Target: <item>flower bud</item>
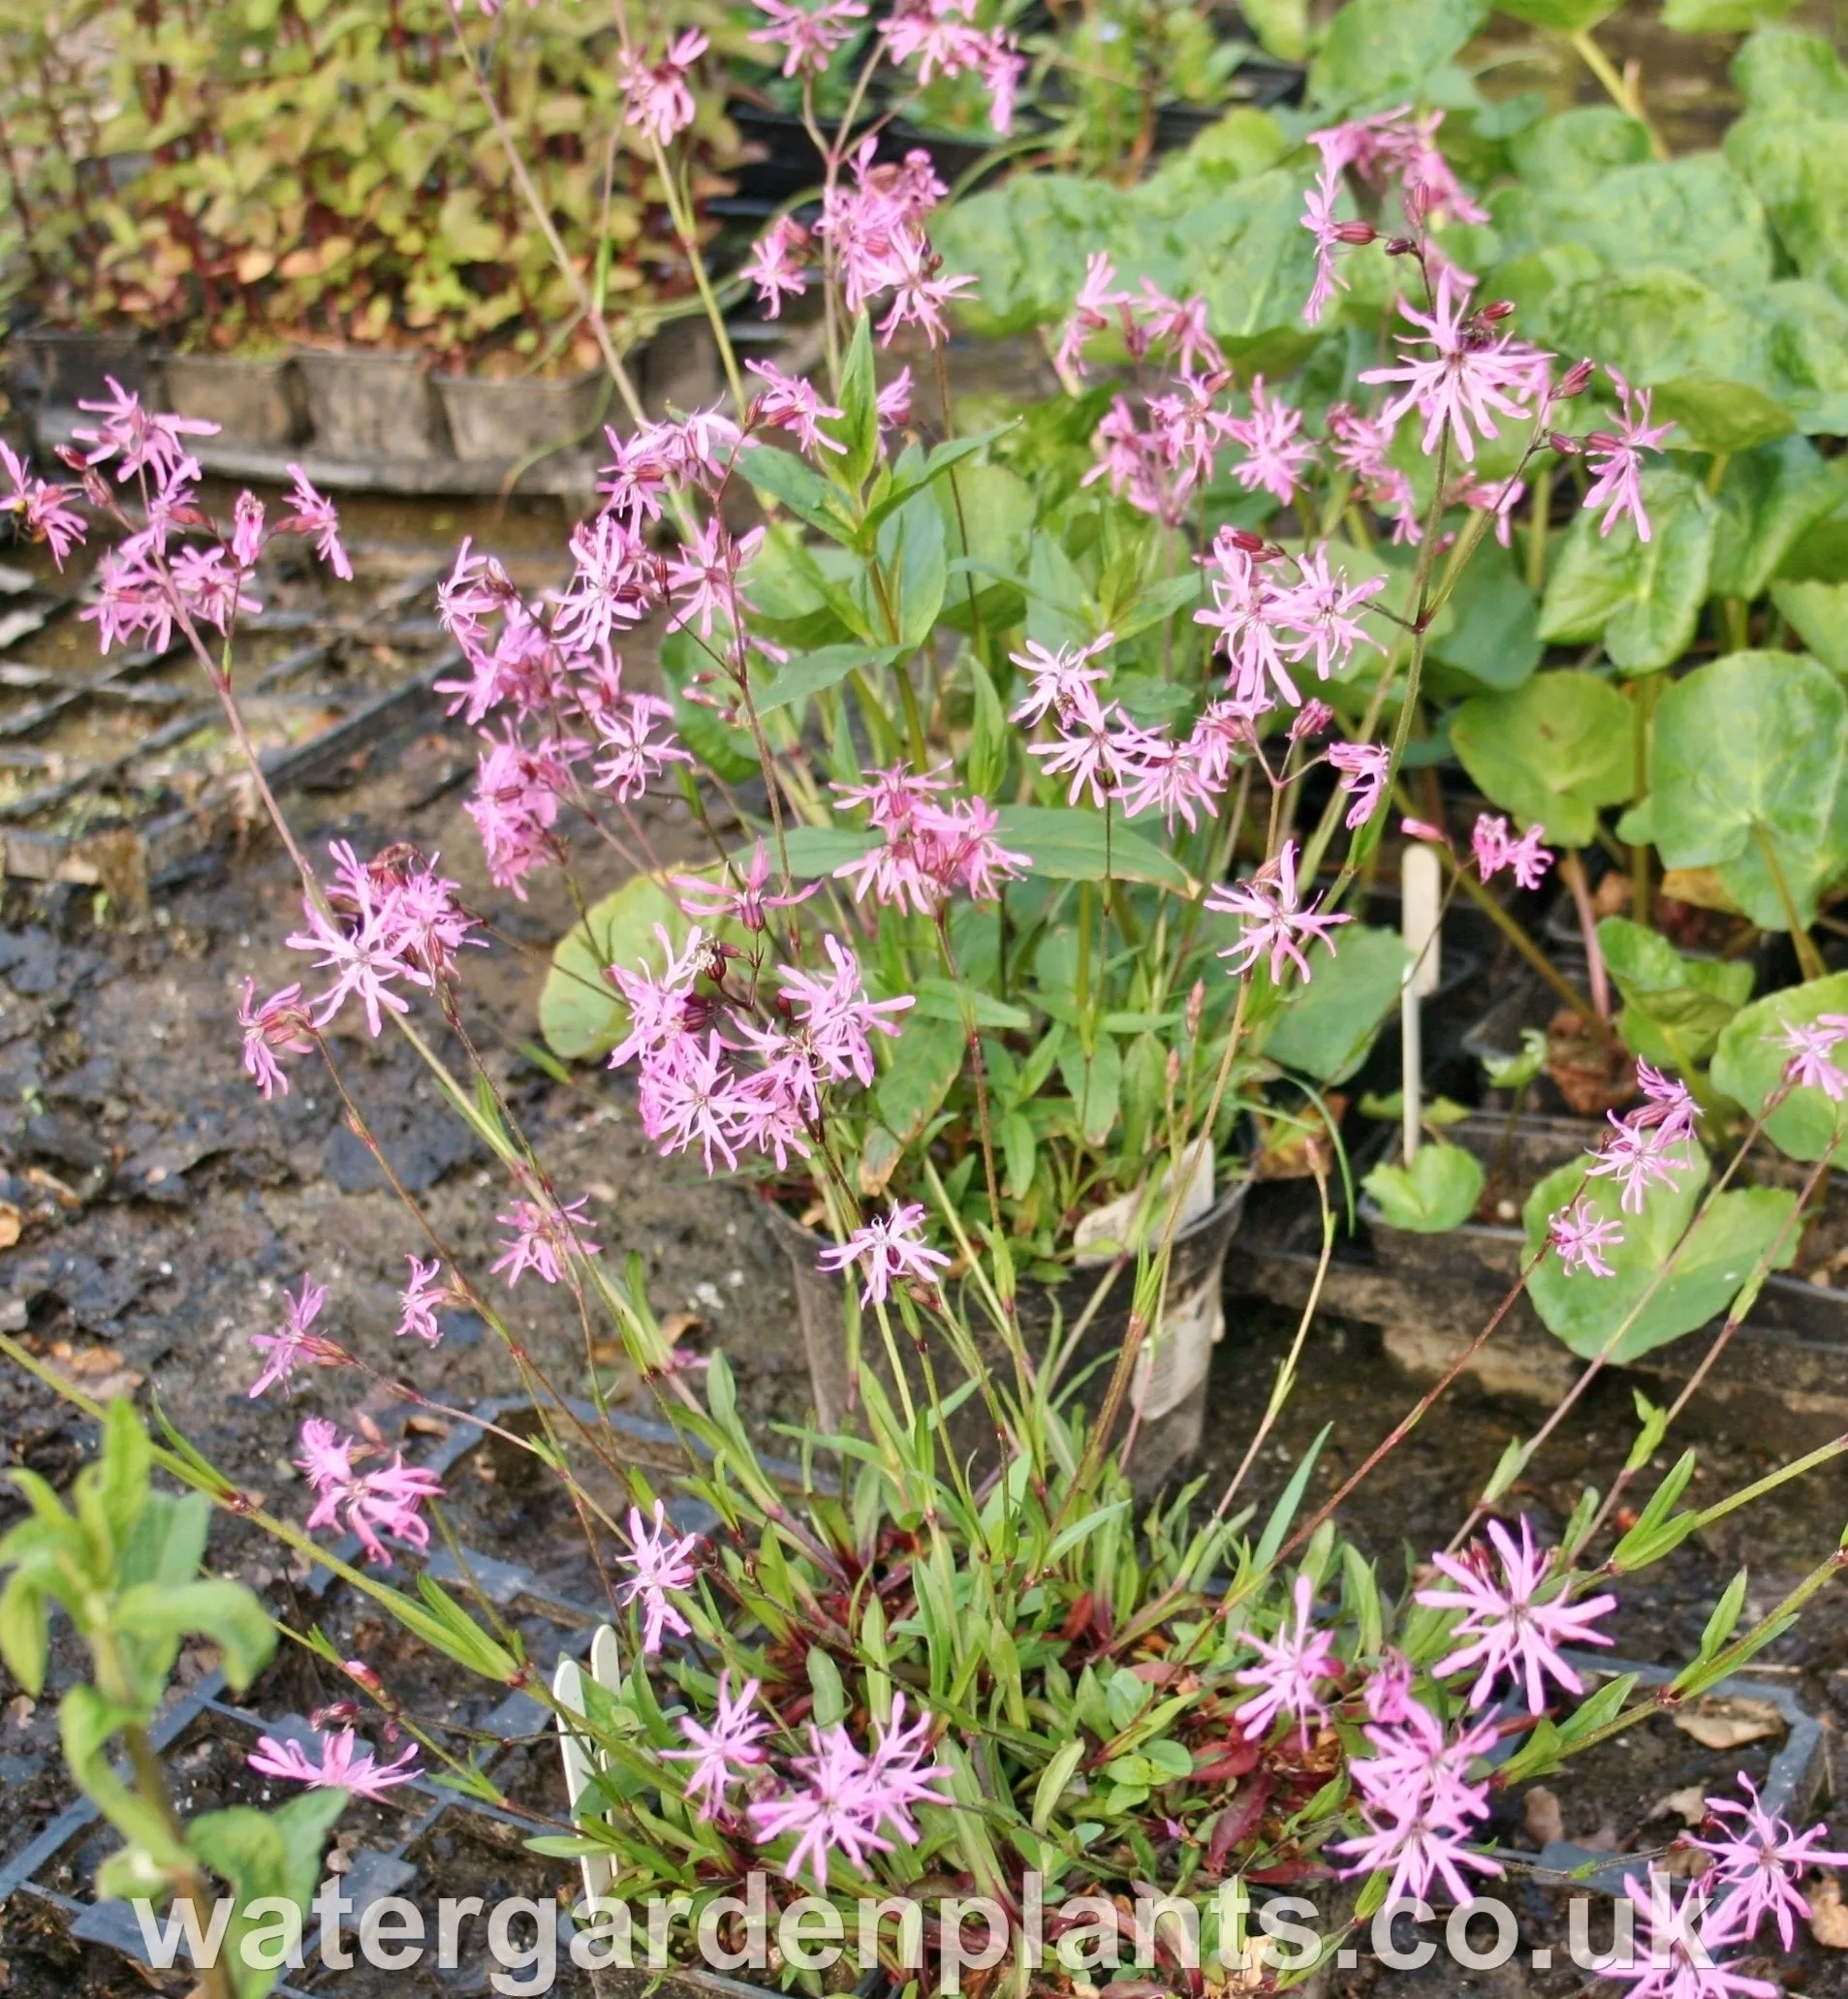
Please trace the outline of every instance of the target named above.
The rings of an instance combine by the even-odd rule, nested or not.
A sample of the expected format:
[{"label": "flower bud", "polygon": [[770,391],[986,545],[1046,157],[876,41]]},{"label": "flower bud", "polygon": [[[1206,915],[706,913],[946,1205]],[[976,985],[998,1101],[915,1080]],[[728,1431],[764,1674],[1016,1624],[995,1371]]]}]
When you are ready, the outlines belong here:
[{"label": "flower bud", "polygon": [[1601,453],[1612,453],[1623,449],[1622,440],[1608,431],[1596,430],[1587,434],[1583,441],[1584,449]]},{"label": "flower bud", "polygon": [[1498,300],[1490,303],[1481,309],[1480,316],[1486,322],[1498,323],[1513,316],[1517,308],[1514,302],[1509,300]]},{"label": "flower bud", "polygon": [[1346,245],[1364,246],[1378,239],[1379,232],[1371,225],[1363,222],[1354,221],[1337,224],[1333,231],[1334,239]]},{"label": "flower bud", "polygon": [[1294,719],[1289,730],[1289,739],[1294,742],[1301,741],[1322,732],[1333,721],[1333,710],[1320,700],[1310,700]]},{"label": "flower bud", "polygon": [[1389,239],[1384,246],[1387,255],[1395,257],[1414,254],[1419,246],[1414,238],[1399,236]]},{"label": "flower bud", "polygon": [[1582,453],[1583,446],[1580,440],[1571,434],[1558,431],[1548,431],[1546,440],[1555,452],[1567,456],[1576,456]]},{"label": "flower bud", "polygon": [[1563,375],[1553,390],[1554,399],[1570,399],[1582,394],[1588,385],[1594,370],[1594,362],[1587,357],[1577,362]]},{"label": "flower bud", "polygon": [[1206,995],[1206,985],[1205,980],[1197,980],[1189,994],[1184,1015],[1185,1029],[1190,1039],[1198,1036],[1202,1022]]}]

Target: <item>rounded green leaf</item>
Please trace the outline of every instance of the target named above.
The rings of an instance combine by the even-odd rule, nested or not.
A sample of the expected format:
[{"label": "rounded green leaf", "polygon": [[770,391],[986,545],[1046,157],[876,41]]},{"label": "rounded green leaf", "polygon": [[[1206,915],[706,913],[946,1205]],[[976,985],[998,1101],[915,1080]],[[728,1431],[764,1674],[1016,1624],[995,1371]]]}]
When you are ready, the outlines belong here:
[{"label": "rounded green leaf", "polygon": [[1715,532],[1713,504],[1696,484],[1680,473],[1658,468],[1644,476],[1644,493],[1653,531],[1645,544],[1626,517],[1605,535],[1599,518],[1586,510],[1578,515],[1546,593],[1539,629],[1541,639],[1569,644],[1602,639],[1613,664],[1625,673],[1655,671],[1675,663],[1693,640],[1701,606],[1706,599]]},{"label": "rounded green leaf", "polygon": [[1741,651],[1699,670],[1665,690],[1655,714],[1650,764],[1651,817],[1655,838],[1665,867],[1690,868],[1733,862],[1750,854],[1762,835],[1797,873],[1804,854],[1820,847],[1829,828],[1842,773],[1848,700],[1829,671],[1802,655]]},{"label": "rounded green leaf", "polygon": [[538,1021],[548,1044],[563,1060],[581,1060],[606,1053],[628,1034],[629,1012],[607,974],[611,963],[633,968],[645,960],[659,971],[663,953],[654,926],[662,925],[677,947],[689,923],[661,877],[642,874],[598,902],[559,940],[540,997]]},{"label": "rounded green leaf", "polygon": [[1326,944],[1317,944],[1310,953],[1311,978],[1288,990],[1280,1012],[1262,1040],[1264,1056],[1330,1083],[1342,1082],[1363,1063],[1384,1019],[1398,1002],[1408,956],[1396,933],[1358,923],[1343,925],[1335,934],[1333,954]]},{"label": "rounded green leaf", "polygon": [[[1582,1196],[1589,1214],[1620,1223],[1623,1237],[1604,1252],[1613,1275],[1599,1278],[1583,1268],[1568,1272],[1555,1253],[1548,1250],[1528,1279],[1527,1291],[1543,1322],[1575,1353],[1587,1359],[1603,1356],[1619,1365],[1701,1327],[1727,1310],[1757,1264],[1777,1238],[1795,1204],[1794,1194],[1766,1188],[1721,1193],[1690,1230],[1709,1170],[1704,1154],[1676,1186],[1651,1186],[1640,1214],[1623,1213],[1614,1182],[1585,1177],[1585,1161],[1569,1163],[1540,1181],[1522,1210],[1529,1257],[1545,1245],[1549,1217]],[[1787,1267],[1796,1250],[1793,1229],[1772,1263]]]},{"label": "rounded green leaf", "polygon": [[[1848,972],[1776,992],[1741,1010],[1721,1033],[1710,1071],[1711,1083],[1756,1118],[1782,1082],[1788,1052],[1779,1046],[1782,1031],[1792,1024],[1809,1024],[1825,1014],[1848,1014]],[[1819,1159],[1848,1133],[1848,1100],[1832,1103],[1822,1089],[1807,1086],[1795,1088],[1765,1124],[1768,1136],[1787,1155],[1805,1162]]]},{"label": "rounded green leaf", "polygon": [[1467,1222],[1480,1203],[1484,1185],[1484,1169],[1474,1154],[1459,1145],[1433,1143],[1422,1146],[1410,1166],[1381,1165],[1365,1175],[1363,1184],[1390,1227],[1419,1233],[1443,1234]]},{"label": "rounded green leaf", "polygon": [[1584,32],[1615,12],[1622,0],[1497,0],[1498,10],[1534,25],[1566,34]]},{"label": "rounded green leaf", "polygon": [[1453,726],[1452,740],[1470,776],[1491,801],[1526,824],[1543,826],[1549,838],[1565,846],[1581,847],[1592,840],[1598,808],[1624,802],[1633,795],[1635,710],[1620,691],[1587,673],[1568,671],[1537,674],[1511,694],[1477,696],[1461,705]]}]

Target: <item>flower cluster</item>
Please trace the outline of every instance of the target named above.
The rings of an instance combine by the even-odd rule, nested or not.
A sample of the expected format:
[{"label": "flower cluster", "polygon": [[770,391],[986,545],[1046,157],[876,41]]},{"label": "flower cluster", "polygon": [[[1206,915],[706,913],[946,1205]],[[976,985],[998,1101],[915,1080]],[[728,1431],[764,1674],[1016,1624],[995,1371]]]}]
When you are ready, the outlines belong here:
[{"label": "flower cluster", "polygon": [[1358,644],[1384,650],[1359,620],[1368,603],[1386,587],[1386,578],[1377,576],[1350,587],[1344,573],[1331,569],[1326,544],[1297,558],[1295,582],[1277,579],[1284,552],[1238,529],[1222,529],[1204,561],[1214,602],[1195,614],[1195,621],[1217,632],[1228,661],[1230,697],[1258,714],[1269,711],[1279,700],[1294,707],[1303,699],[1290,669],[1312,661],[1319,680],[1343,673]]},{"label": "flower cluster", "polygon": [[893,1694],[890,1722],[876,1725],[871,1752],[861,1751],[843,1724],[808,1729],[810,1753],[790,1759],[799,1783],[787,1794],[752,1802],[749,1813],[752,1833],[761,1847],[794,1835],[784,1873],[794,1881],[808,1864],[819,1887],[826,1890],[830,1855],[841,1854],[860,1869],[870,1853],[892,1851],[895,1839],[915,1844],[920,1834],[912,1814],[920,1804],[949,1804],[950,1796],[935,1787],[950,1780],[947,1766],[924,1761],[929,1753],[930,1716],[925,1712],[907,1728],[903,1694]]},{"label": "flower cluster", "polygon": [[1002,847],[995,836],[999,816],[990,802],[979,797],[943,801],[950,781],[935,773],[922,774],[900,765],[874,772],[869,782],[833,787],[843,805],[866,805],[869,825],[882,838],[863,855],[834,869],[834,877],[851,883],[857,903],[869,895],[880,905],[935,917],[957,890],[978,901],[994,899],[1005,883],[1026,872],[1029,858]]},{"label": "flower cluster", "polygon": [[365,1449],[355,1437],[341,1439],[331,1421],[312,1417],[302,1423],[299,1438],[302,1454],[297,1463],[318,1498],[305,1522],[309,1530],[336,1525],[357,1536],[369,1563],[388,1567],[392,1559],[380,1537],[388,1536],[422,1551],[429,1546],[430,1528],[419,1511],[426,1500],[441,1496],[442,1486],[433,1472],[404,1464],[401,1452],[390,1463],[369,1471],[356,1470],[352,1459]]},{"label": "flower cluster", "polygon": [[[840,284],[849,311],[856,314],[889,293],[890,302],[878,329],[887,344],[901,327],[915,324],[931,345],[941,345],[949,335],[943,309],[976,282],[972,276],[946,276],[922,223],[948,192],[924,150],[912,150],[900,164],[876,163],[877,138],[868,136],[852,155],[853,184],[831,179],[824,193],[821,212],[811,233],[790,218],[781,218],[757,244],[744,270],[773,317],[785,297],[801,296],[807,289],[806,264],[816,238],[821,240],[830,276]],[[885,28],[900,30],[932,4],[925,0],[922,9],[894,13]],[[945,19],[955,21],[959,0],[949,0]]]},{"label": "flower cluster", "polygon": [[[1621,1117],[1609,1112],[1610,1130],[1591,1154],[1586,1177],[1613,1179],[1619,1191],[1620,1205],[1624,1213],[1641,1214],[1651,1185],[1675,1186],[1701,1159],[1696,1134],[1697,1107],[1685,1085],[1639,1060],[1636,1078],[1644,1102]],[[1600,1217],[1582,1193],[1568,1206],[1549,1218],[1549,1240],[1567,1271],[1582,1268],[1597,1278],[1613,1274],[1603,1253],[1623,1240],[1622,1226],[1615,1218]]]},{"label": "flower cluster", "polygon": [[[896,1016],[916,1003],[912,995],[871,1000],[856,954],[831,934],[823,939],[830,970],[821,977],[789,965],[774,968],[774,991],[761,975],[762,967],[695,925],[677,950],[665,927],[656,926],[665,960],[661,972],[611,965],[610,973],[629,1010],[630,1032],[610,1057],[611,1068],[636,1063],[642,1129],[666,1156],[698,1144],[708,1172],[719,1159],[735,1171],[741,1150],[758,1150],[785,1165],[791,1153],[806,1158],[826,1086],[852,1081],[868,1088],[876,1077],[871,1036],[896,1037]],[[754,1057],[755,1067],[740,1068],[738,1056]]]},{"label": "flower cluster", "polygon": [[327,1299],[327,1290],[304,1273],[297,1296],[284,1291],[285,1324],[277,1333],[253,1333],[249,1344],[267,1358],[263,1369],[247,1393],[252,1400],[261,1397],[272,1385],[290,1389],[296,1365],[337,1366],[345,1364],[349,1358],[341,1346],[311,1330]]}]

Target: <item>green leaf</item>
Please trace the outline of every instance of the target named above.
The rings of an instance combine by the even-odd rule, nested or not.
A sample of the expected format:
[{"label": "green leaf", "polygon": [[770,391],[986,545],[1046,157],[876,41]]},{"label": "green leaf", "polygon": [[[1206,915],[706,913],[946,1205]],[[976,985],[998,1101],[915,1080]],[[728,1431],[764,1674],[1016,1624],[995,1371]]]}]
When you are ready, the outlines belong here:
[{"label": "green leaf", "polygon": [[848,448],[837,468],[839,477],[853,489],[860,489],[878,458],[877,383],[869,314],[862,310],[857,317],[852,339],[842,367],[839,405],[843,413],[841,420],[822,420],[821,428]]},{"label": "green leaf", "polygon": [[913,1143],[941,1106],[960,1072],[967,1052],[966,1035],[958,1023],[924,1019],[903,1031],[892,1065],[879,1079],[872,1103],[881,1127],[870,1134],[862,1151],[861,1178],[861,1192],[882,1193],[904,1149]]},{"label": "green leaf", "polygon": [[985,665],[972,651],[967,658],[973,696],[973,723],[965,771],[965,781],[972,795],[986,798],[998,790],[1008,773],[1012,737],[1006,709]]},{"label": "green leaf", "polygon": [[1700,486],[1680,473],[1656,468],[1644,475],[1644,491],[1652,525],[1652,538],[1644,544],[1627,517],[1605,536],[1594,514],[1584,509],[1577,515],[1547,590],[1539,623],[1539,636],[1548,641],[1573,643],[1602,639],[1614,666],[1627,672],[1655,671],[1676,661],[1691,642],[1707,585],[1715,528],[1712,504]]},{"label": "green leaf", "polygon": [[1474,1155],[1463,1147],[1441,1143],[1423,1144],[1409,1167],[1382,1164],[1366,1174],[1362,1184],[1391,1227],[1425,1234],[1441,1234],[1460,1226],[1474,1214],[1484,1187],[1484,1170]]},{"label": "green leaf", "polygon": [[1303,1498],[1316,1462],[1333,1426],[1326,1423],[1311,1442],[1276,1501],[1252,1558],[1252,1567],[1260,1573],[1274,1561]]},{"label": "green leaf", "polygon": [[1083,1736],[1075,1736],[1056,1751],[1042,1772],[1035,1789],[1030,1817],[1031,1827],[1037,1832],[1046,1832],[1056,1804],[1075,1774],[1085,1751],[1086,1744]]},{"label": "green leaf", "polygon": [[1310,92],[1316,103],[1338,112],[1420,96],[1433,74],[1451,62],[1485,23],[1490,11],[1487,0],[1349,0],[1330,24],[1310,71]]},{"label": "green leaf", "polygon": [[876,648],[845,643],[798,654],[778,667],[769,690],[754,698],[760,716],[836,686],[856,671],[892,665],[903,655],[900,647]]},{"label": "green leaf", "polygon": [[1709,590],[1714,597],[1752,600],[1764,594],[1791,549],[1810,527],[1832,514],[1842,493],[1829,463],[1804,437],[1787,437],[1731,457],[1720,489]]},{"label": "green leaf", "polygon": [[806,1657],[807,1674],[814,1699],[813,1717],[817,1725],[824,1728],[830,1727],[846,1719],[848,1705],[844,1684],[838,1666],[831,1656],[821,1646],[809,1646]]},{"label": "green leaf", "polygon": [[655,928],[662,925],[676,950],[684,938],[689,922],[662,879],[641,874],[594,905],[556,944],[539,1001],[539,1022],[546,1041],[557,1055],[570,1062],[605,1054],[629,1033],[629,1011],[607,975],[610,965],[662,971],[664,952]]},{"label": "green leaf", "polygon": [[1607,967],[1626,1004],[1618,1027],[1632,1051],[1651,1063],[1684,1072],[1708,1056],[1721,1030],[1750,995],[1753,975],[1751,965],[1683,958],[1664,937],[1624,918],[1610,918],[1598,924],[1599,947]]},{"label": "green leaf", "polygon": [[1061,1076],[1077,1109],[1081,1134],[1086,1142],[1097,1147],[1107,1143],[1117,1123],[1121,1100],[1122,1063],[1119,1045],[1113,1037],[1100,1033],[1094,1050],[1087,1056],[1078,1040],[1069,1038],[1061,1047],[1059,1058]]},{"label": "green leaf", "polygon": [[0,1659],[20,1687],[35,1699],[42,1693],[48,1647],[48,1621],[45,1597],[21,1569],[14,1571],[0,1594]]},{"label": "green leaf", "polygon": [[886,575],[896,624],[892,639],[907,651],[915,651],[927,641],[944,603],[948,580],[948,561],[944,519],[931,493],[920,491],[881,524],[878,539],[878,558]]},{"label": "green leaf", "polygon": [[1622,0],[1496,0],[1497,10],[1538,26],[1567,35],[1587,30],[1616,11]]},{"label": "green leaf", "polygon": [[1492,543],[1479,547],[1462,574],[1447,604],[1453,617],[1449,629],[1430,638],[1429,657],[1486,689],[1506,692],[1521,685],[1537,668],[1544,650],[1537,631],[1538,609],[1534,593],[1518,570],[1510,553]]},{"label": "green leaf", "polygon": [[1737,1573],[1711,1612],[1703,1633],[1698,1654],[1699,1660],[1704,1663],[1715,1657],[1736,1629],[1743,1610],[1748,1583],[1748,1570],[1742,1568]]},{"label": "green leaf", "polygon": [[[1607,1358],[1619,1365],[1703,1326],[1729,1307],[1757,1262],[1777,1236],[1796,1203],[1794,1194],[1764,1188],[1724,1192],[1690,1230],[1709,1171],[1703,1154],[1676,1186],[1657,1184],[1648,1190],[1641,1214],[1622,1212],[1617,1189],[1609,1178],[1586,1179],[1584,1161],[1574,1161],[1538,1183],[1523,1209],[1527,1255],[1533,1257],[1545,1247],[1550,1215],[1582,1196],[1588,1214],[1620,1224],[1622,1238],[1604,1253],[1614,1274],[1603,1279],[1583,1269],[1567,1272],[1556,1255],[1548,1250],[1527,1281],[1529,1295],[1544,1323],[1575,1353],[1586,1359],[1599,1357],[1678,1248],[1676,1262]],[[1794,1231],[1782,1244],[1775,1266],[1788,1266],[1795,1250]]]},{"label": "green leaf", "polygon": [[1598,807],[1621,803],[1632,796],[1635,782],[1634,709],[1618,690],[1585,672],[1563,671],[1539,673],[1511,694],[1476,697],[1463,703],[1453,724],[1452,741],[1467,771],[1491,801],[1528,825],[1543,825],[1549,839],[1567,846],[1584,846],[1593,836]]},{"label": "green leaf", "polygon": [[1676,32],[1692,34],[1731,34],[1746,32],[1770,22],[1781,20],[1794,11],[1800,0],[1665,0],[1662,25]]},{"label": "green leaf", "polygon": [[845,546],[853,544],[858,526],[845,513],[839,494],[830,482],[796,454],[777,447],[752,442],[736,453],[736,468],[757,492],[784,505],[811,526]]},{"label": "green leaf", "polygon": [[1809,651],[1839,679],[1848,679],[1848,584],[1807,580],[1772,582],[1770,590],[1771,601]]},{"label": "green leaf", "polygon": [[1100,881],[1106,879],[1139,882],[1191,895],[1195,887],[1185,869],[1163,849],[1125,827],[1112,815],[1107,841],[1105,814],[1086,807],[1006,805],[999,807],[996,837],[1005,848],[1028,855],[1033,875],[1055,880]]},{"label": "green leaf", "polygon": [[276,1628],[255,1594],[239,1582],[206,1577],[178,1585],[142,1584],[124,1593],[116,1604],[115,1620],[119,1628],[133,1635],[162,1641],[171,1659],[184,1634],[204,1636],[220,1647],[225,1674],[234,1691],[242,1691],[267,1662],[275,1647]]},{"label": "green leaf", "polygon": [[1318,941],[1308,954],[1313,976],[1291,988],[1259,1046],[1267,1057],[1329,1083],[1342,1083],[1363,1064],[1383,1022],[1397,1005],[1408,963],[1403,943],[1394,932],[1359,923],[1341,925],[1331,944]]},{"label": "green leaf", "polygon": [[[1819,850],[1831,826],[1842,773],[1848,700],[1827,669],[1801,655],[1746,651],[1716,661],[1670,686],[1659,701],[1652,733],[1649,794],[1654,838],[1665,867],[1692,868],[1757,859],[1756,841],[1765,836],[1792,883],[1807,879],[1805,861]],[[1752,907],[1753,920],[1768,927],[1784,927],[1773,895],[1770,907]]]},{"label": "green leaf", "polygon": [[1246,0],[1240,12],[1264,49],[1284,62],[1300,63],[1309,52],[1310,41],[1307,0]]},{"label": "green leaf", "polygon": [[[1770,994],[1740,1011],[1721,1034],[1709,1074],[1713,1085],[1756,1118],[1781,1083],[1788,1053],[1777,1045],[1784,1028],[1811,1024],[1822,1015],[1848,1013],[1848,972]],[[1789,1157],[1806,1162],[1820,1159],[1848,1134],[1848,1101],[1833,1104],[1818,1087],[1796,1087],[1766,1122],[1767,1136]]]},{"label": "green leaf", "polygon": [[[1612,105],[1583,106],[1537,121],[1509,141],[1509,155],[1519,179],[1550,203],[1562,193],[1589,195],[1618,168],[1649,164],[1652,155],[1647,128]],[[1536,215],[1537,232],[1532,247],[1540,248],[1546,232]],[[1511,254],[1520,254],[1520,239],[1512,237],[1506,245]],[[1493,205],[1501,207],[1507,195],[1497,194]]]},{"label": "green leaf", "polygon": [[1848,73],[1834,45],[1824,35],[1774,30],[1757,33],[1739,52],[1733,65],[1732,77],[1750,111],[1769,111],[1781,117],[1807,114],[1829,119],[1848,119]]}]

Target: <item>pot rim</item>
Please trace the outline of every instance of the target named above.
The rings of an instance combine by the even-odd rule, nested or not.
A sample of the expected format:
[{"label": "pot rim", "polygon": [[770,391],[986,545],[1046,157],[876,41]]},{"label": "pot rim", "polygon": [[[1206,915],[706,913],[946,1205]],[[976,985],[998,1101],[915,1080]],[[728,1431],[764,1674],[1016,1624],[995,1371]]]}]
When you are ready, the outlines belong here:
[{"label": "pot rim", "polygon": [[604,369],[592,367],[565,377],[542,377],[529,374],[525,375],[495,377],[432,369],[430,379],[440,390],[457,387],[497,390],[514,388],[544,390],[554,393],[576,390],[603,379]]},{"label": "pot rim", "polygon": [[281,371],[295,364],[297,355],[296,351],[260,358],[228,354],[206,354],[163,348],[156,351],[156,357],[165,368],[176,365],[257,371]]}]

